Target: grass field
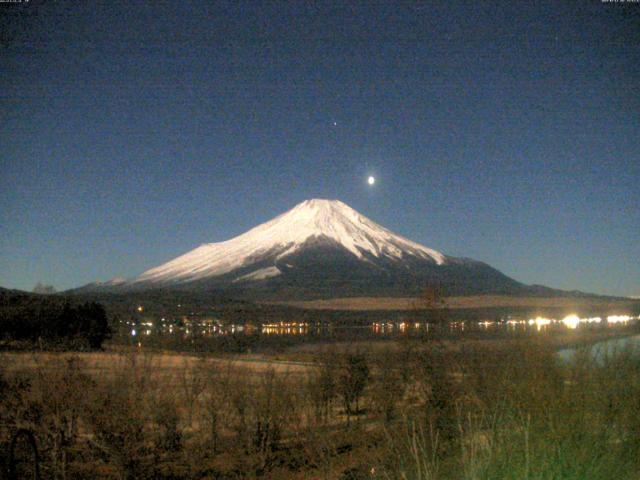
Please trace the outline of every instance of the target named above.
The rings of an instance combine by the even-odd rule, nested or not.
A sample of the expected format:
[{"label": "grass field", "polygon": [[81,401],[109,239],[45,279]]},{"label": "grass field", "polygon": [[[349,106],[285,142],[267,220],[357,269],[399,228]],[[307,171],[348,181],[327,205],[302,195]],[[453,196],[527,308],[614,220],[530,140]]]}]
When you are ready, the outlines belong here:
[{"label": "grass field", "polygon": [[[485,295],[481,296],[447,297],[444,303],[447,308],[458,309],[501,307],[567,308],[605,309],[613,311],[626,311],[640,306],[640,301],[632,299],[606,299],[594,297],[525,297]],[[281,302],[270,302],[274,304],[287,305],[308,309],[335,310],[412,310],[419,304],[418,298],[376,297],[354,297],[352,298],[340,298],[321,300]]]},{"label": "grass field", "polygon": [[[210,366],[212,368],[218,368],[222,365],[231,365],[235,367],[258,373],[262,372],[267,369],[274,369],[279,373],[304,373],[309,367],[301,362],[269,359],[264,357],[249,355],[221,357],[207,357],[169,352],[140,351],[133,354],[145,358],[155,369],[167,371],[192,368],[196,365]],[[58,353],[40,352],[0,352],[0,362],[9,370],[34,368],[45,362],[75,358],[80,358],[87,370],[95,371],[110,370],[118,362],[132,354],[131,351],[122,349],[121,351],[93,352],[62,352]]]},{"label": "grass field", "polygon": [[[43,478],[104,479],[325,479],[471,480],[559,478],[574,479],[636,479],[640,461],[640,352],[630,350],[614,352],[602,362],[595,362],[584,349],[569,363],[559,360],[555,352],[558,347],[596,340],[592,331],[561,337],[546,335],[528,339],[401,340],[297,346],[276,355],[194,355],[111,345],[105,352],[70,353],[32,352],[3,352],[0,357],[0,468],[8,465],[7,449],[13,432],[22,427],[33,431],[39,445]],[[18,465],[29,473],[29,454],[19,450]]]}]

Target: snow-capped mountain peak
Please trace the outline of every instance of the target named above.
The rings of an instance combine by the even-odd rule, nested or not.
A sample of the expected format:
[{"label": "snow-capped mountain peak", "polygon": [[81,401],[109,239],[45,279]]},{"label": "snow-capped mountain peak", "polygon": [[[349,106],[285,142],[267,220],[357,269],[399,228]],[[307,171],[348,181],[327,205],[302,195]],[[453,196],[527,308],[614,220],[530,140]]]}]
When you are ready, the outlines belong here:
[{"label": "snow-capped mountain peak", "polygon": [[[356,256],[361,259],[365,252],[377,257],[382,255],[401,259],[403,253],[430,257],[438,264],[442,264],[445,258],[443,254],[423,246],[393,233],[362,215],[341,201],[336,200],[312,199],[300,203],[291,210],[271,221],[282,226],[286,223],[289,234],[295,236],[297,240],[296,244],[302,243],[310,237],[317,236],[325,236],[340,244]],[[298,247],[294,244],[284,255],[293,251]]]},{"label": "snow-capped mountain peak", "polygon": [[[242,275],[237,280],[253,280],[271,277],[281,274],[274,262],[302,249],[308,241],[315,239],[327,239],[339,245],[359,259],[366,260],[371,257],[401,260],[406,257],[416,257],[440,266],[447,261],[443,254],[395,234],[362,215],[347,205],[337,200],[312,199],[303,202],[273,219],[227,241],[205,244],[167,263],[143,273],[133,283],[146,282],[188,282],[223,275],[240,268],[246,269],[255,263],[262,262],[255,272]],[[264,259],[272,259],[272,265],[265,268]]]}]

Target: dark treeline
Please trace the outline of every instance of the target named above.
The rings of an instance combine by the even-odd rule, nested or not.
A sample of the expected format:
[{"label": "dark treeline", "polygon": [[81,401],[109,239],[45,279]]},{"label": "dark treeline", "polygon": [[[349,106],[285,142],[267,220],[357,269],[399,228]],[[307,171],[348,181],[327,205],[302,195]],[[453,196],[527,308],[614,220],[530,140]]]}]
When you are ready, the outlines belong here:
[{"label": "dark treeline", "polygon": [[97,349],[101,347],[104,340],[110,337],[111,331],[106,313],[103,306],[94,302],[77,303],[61,297],[26,295],[3,296],[0,306],[0,339],[4,342],[26,342],[32,344],[41,344],[61,346],[65,348],[86,349]]},{"label": "dark treeline", "polygon": [[[448,308],[446,299],[439,293],[426,289],[413,310],[337,310],[307,309],[288,305],[259,303],[225,297],[215,293],[162,290],[149,290],[116,294],[107,292],[77,292],[72,294],[71,298],[78,302],[97,302],[104,305],[110,318],[128,320],[140,318],[136,308],[141,305],[144,307],[144,316],[150,319],[204,316],[214,317],[224,323],[247,324],[276,323],[280,321],[293,322],[306,322],[311,324],[330,323],[335,326],[369,325],[373,322],[404,321],[419,321],[437,323],[443,318],[454,321],[499,321],[511,316],[525,318],[543,316],[560,318],[569,314],[577,314],[581,316],[605,316],[611,313],[611,309],[588,305],[567,307],[510,306],[455,308]],[[623,310],[635,315],[640,314],[640,301],[634,305]]]}]

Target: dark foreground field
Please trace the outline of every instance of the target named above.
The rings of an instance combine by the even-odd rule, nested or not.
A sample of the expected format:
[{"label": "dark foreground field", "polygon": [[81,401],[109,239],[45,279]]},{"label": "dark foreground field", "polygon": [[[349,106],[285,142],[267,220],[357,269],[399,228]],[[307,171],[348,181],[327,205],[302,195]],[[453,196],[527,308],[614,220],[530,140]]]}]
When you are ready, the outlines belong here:
[{"label": "dark foreground field", "polygon": [[17,439],[10,459],[11,439],[20,428],[34,433],[42,478],[90,479],[130,478],[181,479],[193,478],[346,479],[372,478],[389,479],[635,479],[640,469],[640,354],[633,350],[612,352],[603,359],[593,360],[587,351],[579,352],[571,363],[562,363],[546,338],[499,342],[469,342],[453,344],[408,340],[375,344],[377,348],[335,348],[329,345],[306,353],[308,361],[286,361],[286,354],[277,362],[251,357],[217,358],[129,351],[79,354],[5,353],[1,358],[0,435],[3,475],[11,469],[19,476],[35,468],[31,450],[25,434]]}]

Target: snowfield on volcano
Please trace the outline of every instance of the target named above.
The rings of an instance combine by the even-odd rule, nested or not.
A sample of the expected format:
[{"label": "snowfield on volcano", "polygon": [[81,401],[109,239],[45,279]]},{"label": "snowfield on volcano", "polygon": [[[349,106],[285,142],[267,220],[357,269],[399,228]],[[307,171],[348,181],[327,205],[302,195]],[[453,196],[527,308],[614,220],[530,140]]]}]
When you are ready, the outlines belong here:
[{"label": "snowfield on volcano", "polygon": [[[132,283],[179,283],[200,280],[226,274],[240,268],[246,268],[269,257],[280,259],[299,250],[306,242],[315,238],[327,238],[337,243],[359,259],[366,261],[367,254],[379,258],[384,257],[400,260],[411,255],[439,266],[447,263],[447,257],[439,252],[397,235],[360,214],[342,202],[335,200],[312,199],[302,202],[289,211],[234,238],[222,242],[205,244],[169,262],[147,271],[135,279]],[[259,269],[239,277],[235,281],[257,280],[279,275],[280,271],[275,265],[265,268],[263,264]]]}]

